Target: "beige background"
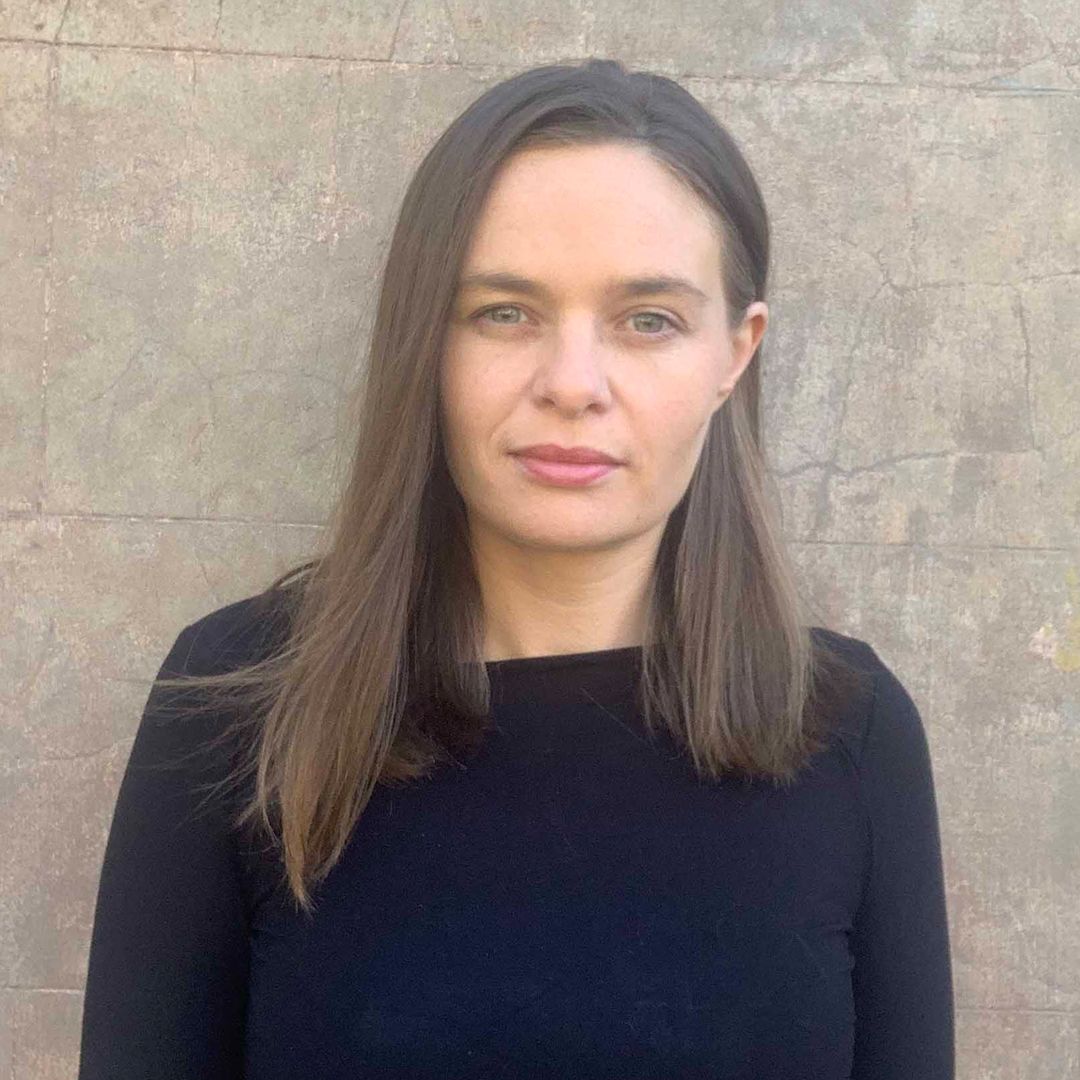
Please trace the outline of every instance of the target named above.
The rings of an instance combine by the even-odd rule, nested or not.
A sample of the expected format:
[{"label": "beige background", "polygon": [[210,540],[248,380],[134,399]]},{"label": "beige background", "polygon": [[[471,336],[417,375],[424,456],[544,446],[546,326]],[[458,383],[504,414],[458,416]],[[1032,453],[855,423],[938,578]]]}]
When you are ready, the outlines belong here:
[{"label": "beige background", "polygon": [[759,174],[775,227],[774,283],[765,356],[768,438],[785,499],[785,527],[825,623],[871,641],[921,707],[934,757],[951,912],[960,1078],[1044,1080],[1080,1075],[1080,16],[1074,0],[882,0],[591,2],[556,0],[380,0],[316,5],[209,0],[160,5],[126,0],[28,0],[0,5],[0,881],[0,1078],[74,1076],[93,901],[112,808],[150,678],[183,624],[248,593],[310,550],[331,499],[335,432],[371,320],[377,271],[407,178],[434,137],[482,89],[524,67],[599,54],[673,75],[729,126]]}]

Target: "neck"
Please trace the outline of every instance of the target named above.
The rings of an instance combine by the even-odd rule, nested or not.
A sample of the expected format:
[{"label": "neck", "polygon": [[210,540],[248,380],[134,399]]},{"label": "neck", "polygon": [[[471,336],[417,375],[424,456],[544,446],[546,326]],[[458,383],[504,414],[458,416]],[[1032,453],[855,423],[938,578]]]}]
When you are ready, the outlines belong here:
[{"label": "neck", "polygon": [[581,653],[642,645],[656,553],[654,543],[639,540],[620,547],[586,551],[548,550],[492,542],[472,545],[484,612],[484,656],[485,661]]}]

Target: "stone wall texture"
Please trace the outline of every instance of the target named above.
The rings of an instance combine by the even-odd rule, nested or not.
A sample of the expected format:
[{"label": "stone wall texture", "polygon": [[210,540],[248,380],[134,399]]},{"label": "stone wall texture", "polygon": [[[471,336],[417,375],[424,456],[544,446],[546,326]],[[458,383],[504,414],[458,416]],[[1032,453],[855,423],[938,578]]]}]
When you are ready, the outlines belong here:
[{"label": "stone wall texture", "polygon": [[309,6],[256,0],[21,0],[0,4],[0,628],[0,1079],[74,1077],[93,903],[111,812],[149,681],[182,624],[252,591],[312,550],[331,500],[341,409],[373,317],[374,283],[407,178],[438,132],[486,87],[525,67],[603,55],[672,76],[700,98],[739,139],[763,186],[776,234],[766,381],[767,437],[784,500],[785,528],[823,623],[872,641],[919,703],[934,757],[953,937],[959,1076],[967,1080],[1044,1080],[1080,1076],[1080,15],[1076,0],[752,0],[748,3],[603,0],[345,0]]}]

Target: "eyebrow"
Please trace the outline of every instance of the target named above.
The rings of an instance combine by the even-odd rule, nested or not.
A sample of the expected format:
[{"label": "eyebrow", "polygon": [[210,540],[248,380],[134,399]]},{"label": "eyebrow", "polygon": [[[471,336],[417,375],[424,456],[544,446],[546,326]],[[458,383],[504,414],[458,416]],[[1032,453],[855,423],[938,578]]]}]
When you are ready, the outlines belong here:
[{"label": "eyebrow", "polygon": [[[612,295],[625,296],[639,296],[671,293],[706,302],[710,299],[707,293],[685,278],[668,274],[653,274],[645,276],[619,279],[610,282],[606,291]],[[460,280],[459,289],[487,288],[550,299],[550,291],[539,282],[510,272],[492,271],[469,274]]]}]

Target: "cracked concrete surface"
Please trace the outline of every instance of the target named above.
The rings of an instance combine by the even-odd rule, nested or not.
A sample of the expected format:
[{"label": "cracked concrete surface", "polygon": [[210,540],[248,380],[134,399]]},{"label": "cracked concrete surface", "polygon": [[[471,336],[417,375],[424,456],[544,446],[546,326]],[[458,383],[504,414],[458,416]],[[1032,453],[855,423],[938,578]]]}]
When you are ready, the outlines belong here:
[{"label": "cracked concrete surface", "polygon": [[535,64],[606,54],[677,78],[737,137],[760,178],[775,229],[770,329],[762,350],[766,435],[788,535],[819,623],[868,639],[903,679],[921,709],[934,755],[953,934],[959,1077],[1059,1078],[1080,1072],[1080,271],[1080,13],[1072,0],[902,0],[898,5],[755,3],[740,7],[671,0],[646,21],[624,0],[466,4],[464,0],[350,0],[317,8],[208,0],[172,5],[42,0],[0,9],[0,670],[0,799],[0,1077],[74,1077],[92,907],[111,811],[149,681],[180,627],[309,554],[328,509],[342,406],[372,320],[373,285],[406,178],[432,140],[486,85]]}]

